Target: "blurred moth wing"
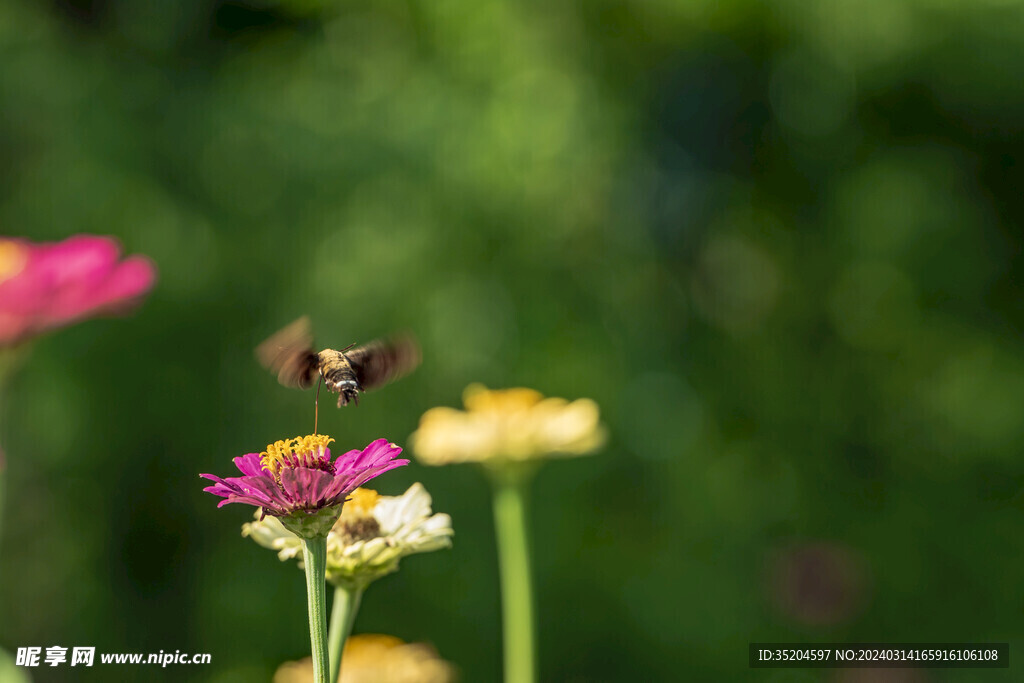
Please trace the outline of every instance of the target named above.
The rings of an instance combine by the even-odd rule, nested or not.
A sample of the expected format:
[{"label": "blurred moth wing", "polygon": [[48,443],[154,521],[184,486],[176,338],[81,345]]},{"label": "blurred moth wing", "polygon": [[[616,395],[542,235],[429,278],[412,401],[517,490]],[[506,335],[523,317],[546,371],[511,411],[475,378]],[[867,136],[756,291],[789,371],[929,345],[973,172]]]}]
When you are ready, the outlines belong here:
[{"label": "blurred moth wing", "polygon": [[378,339],[344,352],[362,390],[371,390],[396,380],[408,374],[418,366],[421,360],[420,348],[414,337],[407,332],[385,339]]},{"label": "blurred moth wing", "polygon": [[273,335],[257,347],[256,354],[259,361],[264,367],[277,374],[278,380],[284,386],[303,389],[311,387],[316,379],[320,366],[319,356],[313,350],[313,341],[309,317],[303,316]]}]

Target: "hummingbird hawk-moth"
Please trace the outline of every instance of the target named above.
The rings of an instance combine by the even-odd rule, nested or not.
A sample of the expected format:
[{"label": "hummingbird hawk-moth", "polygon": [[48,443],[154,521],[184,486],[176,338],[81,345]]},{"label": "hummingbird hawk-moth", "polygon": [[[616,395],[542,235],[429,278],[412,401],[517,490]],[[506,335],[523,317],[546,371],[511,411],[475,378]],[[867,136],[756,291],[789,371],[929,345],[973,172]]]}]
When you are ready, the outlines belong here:
[{"label": "hummingbird hawk-moth", "polygon": [[410,334],[404,334],[385,339],[378,339],[360,346],[353,344],[341,350],[327,348],[315,353],[309,317],[303,316],[261,343],[255,352],[262,366],[276,373],[280,383],[285,386],[303,389],[311,387],[319,375],[330,392],[338,393],[338,408],[354,402],[358,406],[358,393],[377,388],[408,374],[419,364],[421,356],[418,344]]}]

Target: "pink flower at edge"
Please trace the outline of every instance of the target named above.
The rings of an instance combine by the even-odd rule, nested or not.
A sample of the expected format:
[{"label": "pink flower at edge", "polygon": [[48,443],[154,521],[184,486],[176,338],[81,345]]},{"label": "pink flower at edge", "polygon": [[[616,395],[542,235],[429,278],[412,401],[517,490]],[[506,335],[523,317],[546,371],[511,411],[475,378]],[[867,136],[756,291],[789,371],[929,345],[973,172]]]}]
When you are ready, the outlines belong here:
[{"label": "pink flower at edge", "polygon": [[[312,535],[326,535],[340,513],[342,505],[353,490],[389,470],[409,464],[407,459],[396,459],[403,449],[381,437],[361,450],[351,450],[333,459],[327,445],[334,439],[321,435],[310,435],[271,443],[263,453],[251,453],[235,458],[234,463],[243,476],[222,478],[211,474],[199,475],[216,483],[203,490],[223,498],[218,507],[231,503],[243,503],[263,508],[264,513],[281,518],[289,529],[305,537],[309,536],[297,527],[302,527]],[[317,519],[322,511],[325,518]]]},{"label": "pink flower at edge", "polygon": [[19,238],[0,238],[0,347],[11,346],[48,330],[64,326],[79,320],[103,314],[123,312],[139,301],[153,286],[156,276],[155,266],[147,257],[135,255],[122,260],[120,246],[114,238],[89,235],[77,235],[57,243],[35,243]]}]

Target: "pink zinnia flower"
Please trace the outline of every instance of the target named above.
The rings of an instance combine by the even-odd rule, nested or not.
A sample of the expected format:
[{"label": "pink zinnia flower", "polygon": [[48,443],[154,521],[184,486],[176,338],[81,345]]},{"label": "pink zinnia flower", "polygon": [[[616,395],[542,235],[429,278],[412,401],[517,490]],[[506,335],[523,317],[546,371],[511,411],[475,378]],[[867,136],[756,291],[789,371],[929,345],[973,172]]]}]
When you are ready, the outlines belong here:
[{"label": "pink zinnia flower", "polygon": [[203,490],[224,498],[217,507],[232,503],[244,503],[262,508],[264,513],[279,517],[291,531],[307,538],[312,534],[326,536],[339,514],[348,494],[371,479],[389,470],[408,464],[407,459],[395,459],[403,449],[383,438],[373,441],[363,450],[351,450],[332,460],[328,445],[333,439],[323,435],[310,435],[271,443],[264,452],[247,454],[233,460],[243,476],[223,478],[210,474],[199,475],[216,483]]},{"label": "pink zinnia flower", "polygon": [[120,247],[113,238],[79,234],[58,243],[36,243],[16,238],[0,238],[0,346],[11,346],[27,338],[90,316],[120,312],[139,300],[152,286],[155,279],[155,268],[148,258],[135,255],[120,261]]}]

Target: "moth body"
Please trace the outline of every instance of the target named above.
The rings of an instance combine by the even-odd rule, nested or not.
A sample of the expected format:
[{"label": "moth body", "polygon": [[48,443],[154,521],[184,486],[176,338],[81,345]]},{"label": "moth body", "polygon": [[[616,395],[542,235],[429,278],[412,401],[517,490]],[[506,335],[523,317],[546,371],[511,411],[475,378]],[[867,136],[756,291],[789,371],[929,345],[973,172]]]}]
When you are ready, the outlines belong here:
[{"label": "moth body", "polygon": [[318,354],[319,364],[319,371],[328,390],[339,394],[338,401],[339,408],[351,402],[358,405],[358,392],[363,391],[355,371],[344,352],[331,349],[325,349]]}]

